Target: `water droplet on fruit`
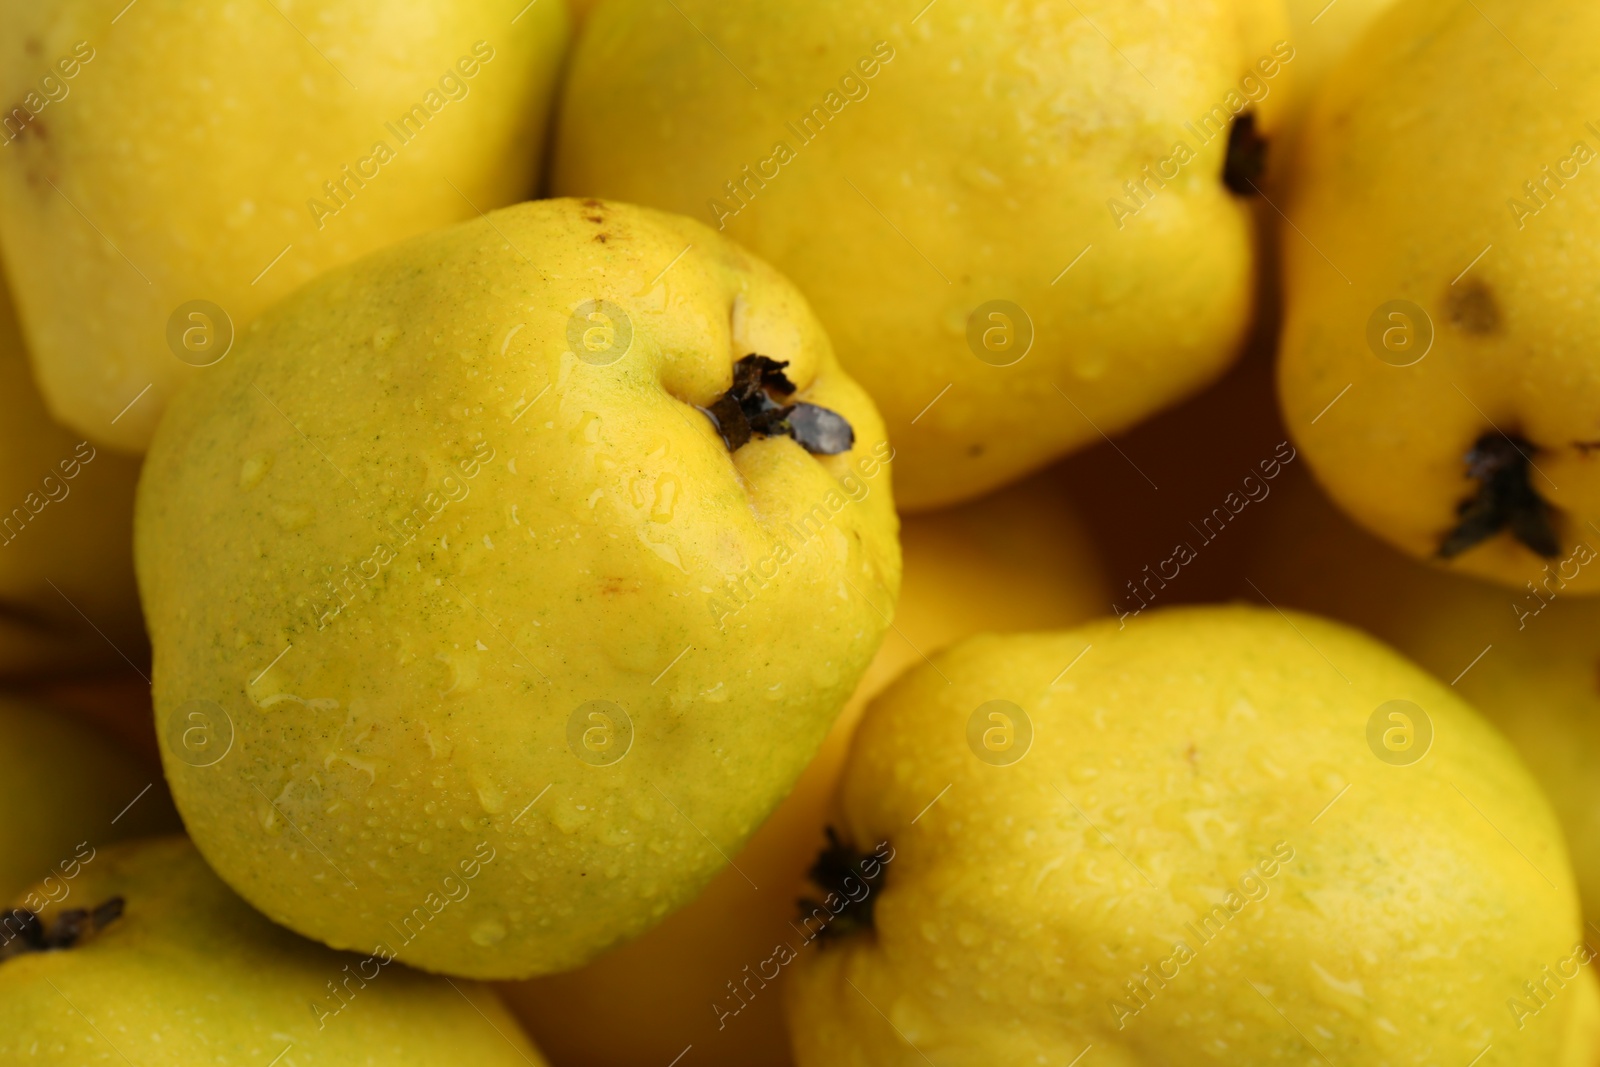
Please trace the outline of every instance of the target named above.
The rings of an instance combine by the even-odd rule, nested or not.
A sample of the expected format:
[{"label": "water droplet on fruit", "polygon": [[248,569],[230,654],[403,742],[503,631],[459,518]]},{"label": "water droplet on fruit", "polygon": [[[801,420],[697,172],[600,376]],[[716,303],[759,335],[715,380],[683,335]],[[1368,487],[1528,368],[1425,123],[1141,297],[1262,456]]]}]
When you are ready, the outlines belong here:
[{"label": "water droplet on fruit", "polygon": [[1110,365],[1110,353],[1108,348],[1090,345],[1075,353],[1072,369],[1078,379],[1084,381],[1095,381],[1103,377]]},{"label": "water droplet on fruit", "polygon": [[470,937],[473,942],[481,947],[491,947],[503,940],[506,935],[506,930],[503,924],[495,918],[481,921],[473,927],[470,933]]},{"label": "water droplet on fruit", "polygon": [[667,523],[672,520],[675,507],[681,488],[678,478],[672,474],[665,474],[656,480],[654,502],[650,515],[651,520],[658,523]]},{"label": "water droplet on fruit", "polygon": [[259,454],[248,457],[242,464],[239,479],[240,488],[246,490],[253,489],[262,481],[271,466],[273,457],[269,454]]},{"label": "water droplet on fruit", "polygon": [[573,441],[583,441],[590,444],[598,443],[601,426],[601,417],[598,413],[591,411],[584,411],[572,431],[571,436]]},{"label": "water droplet on fruit", "polygon": [[301,504],[285,504],[274,505],[270,510],[273,517],[282,529],[292,532],[306,527],[311,524],[315,513],[311,507]]},{"label": "water droplet on fruit", "polygon": [[496,814],[504,810],[506,803],[505,794],[497,785],[485,778],[475,774],[472,786],[479,802],[483,809],[490,814]]}]

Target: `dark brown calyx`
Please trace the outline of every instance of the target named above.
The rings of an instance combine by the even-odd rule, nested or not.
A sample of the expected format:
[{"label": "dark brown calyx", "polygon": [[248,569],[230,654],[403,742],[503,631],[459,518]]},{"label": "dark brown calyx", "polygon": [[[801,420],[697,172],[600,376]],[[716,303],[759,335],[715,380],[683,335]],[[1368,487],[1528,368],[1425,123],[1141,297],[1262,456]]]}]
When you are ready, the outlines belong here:
[{"label": "dark brown calyx", "polygon": [[1236,117],[1230,128],[1223,178],[1226,187],[1238,196],[1259,195],[1258,183],[1265,174],[1267,164],[1269,141],[1257,132],[1254,112],[1244,112]]},{"label": "dark brown calyx", "polygon": [[825,893],[821,902],[804,896],[797,901],[807,932],[821,941],[873,929],[876,896],[882,887],[887,865],[894,852],[885,841],[874,852],[865,853],[842,841],[832,826],[825,828],[829,843],[820,853],[808,873],[811,882]]},{"label": "dark brown calyx", "polygon": [[1533,489],[1529,475],[1533,446],[1523,439],[1498,433],[1482,435],[1465,457],[1468,475],[1479,482],[1478,491],[1458,507],[1458,523],[1442,541],[1437,554],[1446,560],[1454,557],[1507,528],[1518,541],[1539,555],[1551,559],[1559,554],[1559,545],[1552,526],[1553,509]]},{"label": "dark brown calyx", "polygon": [[733,386],[710,407],[702,409],[709,417],[731,452],[735,452],[754,436],[790,436],[810,453],[830,455],[848,451],[854,443],[853,429],[843,417],[828,409],[808,403],[779,403],[796,392],[796,388],[783,372],[788,363],[752,353],[735,363]]},{"label": "dark brown calyx", "polygon": [[124,897],[114,896],[92,909],[71,909],[60,912],[49,926],[35,913],[25,908],[14,909],[0,917],[0,960],[29,953],[65,950],[77,946],[120,918],[124,910]]}]

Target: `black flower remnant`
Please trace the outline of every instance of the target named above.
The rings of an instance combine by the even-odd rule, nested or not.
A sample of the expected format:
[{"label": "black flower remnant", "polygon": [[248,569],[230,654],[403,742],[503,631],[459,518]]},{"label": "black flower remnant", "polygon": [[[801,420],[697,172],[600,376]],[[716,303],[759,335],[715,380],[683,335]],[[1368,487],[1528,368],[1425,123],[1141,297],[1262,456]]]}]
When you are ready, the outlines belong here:
[{"label": "black flower remnant", "polygon": [[875,896],[881,887],[887,864],[894,858],[894,850],[884,841],[872,853],[864,853],[843,842],[833,827],[825,829],[829,843],[819,854],[809,872],[811,882],[826,893],[822,902],[803,897],[797,902],[808,931],[811,918],[821,918],[823,922],[813,935],[821,941],[873,928]]},{"label": "black flower remnant", "polygon": [[1465,457],[1468,476],[1480,482],[1478,491],[1458,507],[1458,523],[1442,541],[1437,554],[1448,560],[1508,527],[1513,536],[1530,550],[1548,559],[1559,555],[1559,545],[1551,524],[1551,508],[1532,487],[1529,477],[1531,443],[1496,432],[1480,437]]},{"label": "black flower remnant", "polygon": [[1235,119],[1230,129],[1223,178],[1228,189],[1237,195],[1246,196],[1259,193],[1257,184],[1266,171],[1269,142],[1257,132],[1254,112],[1245,112]]},{"label": "black flower remnant", "polygon": [[72,909],[63,911],[56,916],[54,923],[47,927],[37,914],[25,908],[13,909],[0,917],[0,961],[21,954],[70,949],[120,918],[124,910],[124,898],[115,895],[93,909]]},{"label": "black flower remnant", "polygon": [[843,417],[828,409],[808,403],[781,404],[774,397],[787,398],[797,390],[784,373],[787,362],[752,353],[735,363],[733,386],[709,408],[702,409],[709,417],[731,452],[736,451],[754,436],[790,436],[810,453],[832,455],[848,451],[854,444],[853,429]]}]

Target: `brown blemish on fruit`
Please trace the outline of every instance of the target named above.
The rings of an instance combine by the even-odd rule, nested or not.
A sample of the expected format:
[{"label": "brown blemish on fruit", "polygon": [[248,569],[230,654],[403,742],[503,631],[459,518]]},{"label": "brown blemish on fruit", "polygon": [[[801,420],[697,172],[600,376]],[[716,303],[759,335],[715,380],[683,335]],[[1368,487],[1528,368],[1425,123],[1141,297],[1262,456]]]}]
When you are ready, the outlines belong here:
[{"label": "brown blemish on fruit", "polygon": [[983,455],[985,451],[985,446],[981,443],[976,443],[969,446],[967,450],[967,456],[974,458],[979,457]]},{"label": "brown blemish on fruit", "polygon": [[1586,459],[1594,450],[1600,450],[1600,441],[1573,441],[1572,446],[1580,451]]},{"label": "brown blemish on fruit", "polygon": [[607,243],[610,234],[601,233],[594,236],[593,240],[602,244]]},{"label": "brown blemish on fruit", "polygon": [[602,223],[604,219],[602,215],[588,215],[584,216],[587,221],[598,224]]},{"label": "brown blemish on fruit", "polygon": [[1497,302],[1491,289],[1484,283],[1475,280],[1451,289],[1446,299],[1446,315],[1451,324],[1466,333],[1481,336],[1497,333],[1501,323],[1501,317]]}]

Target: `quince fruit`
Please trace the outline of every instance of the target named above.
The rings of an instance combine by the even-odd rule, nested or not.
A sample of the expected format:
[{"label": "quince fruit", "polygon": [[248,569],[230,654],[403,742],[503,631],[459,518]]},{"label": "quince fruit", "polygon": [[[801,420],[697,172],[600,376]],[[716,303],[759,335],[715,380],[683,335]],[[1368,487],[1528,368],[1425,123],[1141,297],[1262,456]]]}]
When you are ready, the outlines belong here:
[{"label": "quince fruit", "polygon": [[[1596,664],[1600,662],[1600,602],[1567,594],[1568,581],[1555,566],[1519,595],[1479,580],[1445,573],[1405,556],[1351,523],[1308,483],[1293,487],[1251,560],[1250,574],[1277,605],[1320,613],[1360,627],[1393,646],[1455,688],[1506,735],[1544,788],[1565,833],[1586,917],[1600,923],[1600,741],[1600,693],[1596,684]],[[1600,546],[1600,539],[1590,539],[1591,552]]]},{"label": "quince fruit", "polygon": [[[267,314],[229,358],[176,400],[148,456],[137,512],[136,557],[154,649],[155,704],[166,772],[192,838],[223,879],[275,921],[343,949],[410,932],[401,958],[424,969],[474,977],[520,978],[572,968],[656,924],[699,892],[789,792],[862,675],[888,626],[901,572],[883,426],[865,393],[839,370],[825,334],[796,290],[770,267],[691,220],[596,200],[528,203],[403,243],[325,276]],[[498,854],[467,901],[448,903],[438,887],[486,841]]]},{"label": "quince fruit", "polygon": [[[1404,552],[1454,570],[1520,587],[1548,562],[1566,561],[1600,518],[1600,472],[1595,415],[1600,395],[1593,354],[1600,339],[1600,310],[1576,293],[1572,280],[1600,273],[1600,74],[1588,45],[1600,32],[1600,7],[1584,2],[1521,4],[1504,1],[1403,0],[1381,15],[1328,78],[1305,126],[1287,213],[1300,230],[1284,232],[1286,311],[1280,358],[1280,394],[1286,422],[1326,492],[1357,522]],[[1600,593],[1600,568],[1589,568],[1572,583],[1570,594]]]},{"label": "quince fruit", "polygon": [[[1506,741],[1447,687],[1366,636],[1312,617],[1235,606],[1153,611],[1121,627],[1112,619],[1063,632],[971,638],[907,673],[873,703],[858,730],[840,788],[848,852],[827,874],[851,923],[824,951],[797,960],[787,1003],[799,1067],[1068,1063],[1087,1054],[1103,1064],[1450,1063],[1587,1066],[1600,1051],[1600,1001],[1565,848],[1547,802]],[[1398,714],[1415,742],[1402,760],[1383,757]]]},{"label": "quince fruit", "polygon": [[897,492],[907,510],[924,510],[976,497],[1177,402],[1219,376],[1238,352],[1251,316],[1256,258],[1250,196],[1263,163],[1261,138],[1273,131],[1295,57],[1278,0],[1232,0],[1174,5],[1148,0],[1019,5],[992,0],[958,6],[862,0],[744,3],[737,0],[611,0],[595,10],[574,53],[559,116],[551,180],[560,194],[607,196],[679,211],[721,228],[787,273],[816,306],[846,366],[882,407],[899,456]]},{"label": "quince fruit", "polygon": [[261,311],[327,269],[404,238],[516,201],[534,191],[550,101],[569,32],[565,4],[519,0],[407,0],[379,5],[353,0],[220,4],[154,0],[113,7],[95,0],[3,0],[0,13],[0,253],[10,274],[41,388],[55,416],[94,442],[142,453],[170,396],[202,366],[227,358],[232,342]]},{"label": "quince fruit", "polygon": [[104,850],[78,868],[71,895],[40,910],[12,910],[0,922],[0,1060],[51,1067],[98,1063],[243,1063],[356,1067],[377,1063],[407,1067],[466,1062],[485,1067],[543,1067],[544,1062],[490,990],[408,971],[383,948],[358,955],[337,954],[269,923],[223,885],[182,837],[149,839]]}]

